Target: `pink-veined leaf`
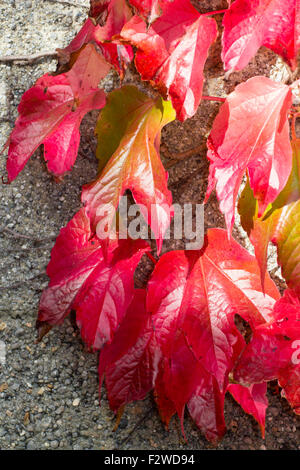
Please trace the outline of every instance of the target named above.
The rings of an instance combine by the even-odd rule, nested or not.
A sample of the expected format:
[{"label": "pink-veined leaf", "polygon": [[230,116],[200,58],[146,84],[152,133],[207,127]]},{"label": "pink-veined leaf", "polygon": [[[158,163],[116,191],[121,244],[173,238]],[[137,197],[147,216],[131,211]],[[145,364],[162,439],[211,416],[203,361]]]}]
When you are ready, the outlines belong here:
[{"label": "pink-veined leaf", "polygon": [[[160,135],[162,127],[175,118],[175,113],[169,101],[165,102],[159,97],[155,102],[133,86],[126,86],[111,93],[108,97],[108,103],[100,116],[97,127],[98,143],[97,156],[99,160],[101,171],[96,181],[84,187],[82,195],[82,200],[96,230],[98,223],[110,234],[111,229],[120,200],[126,189],[130,189],[135,200],[140,206],[141,212],[153,231],[157,240],[158,251],[160,251],[164,235],[169,225],[172,214],[172,205],[171,194],[167,187],[167,174],[164,169],[159,156]],[[103,213],[98,210],[107,206],[105,218]]]},{"label": "pink-veined leaf", "polygon": [[100,242],[91,229],[90,222],[83,207],[60,233],[51,254],[51,260],[46,271],[50,278],[49,287],[43,292],[40,302],[37,326],[41,332],[45,324],[51,326],[61,323],[71,310],[76,311],[76,319],[83,338],[89,347],[100,349],[106,342],[111,340],[131,301],[134,293],[133,274],[142,256],[150,247],[141,240],[120,240],[115,242],[108,256],[104,258]]},{"label": "pink-veined leaf", "polygon": [[298,0],[236,0],[225,14],[223,21],[224,26],[222,59],[225,65],[225,70],[240,70],[245,67],[261,46],[266,46],[284,58],[293,69],[296,67],[296,60],[298,51],[300,47],[300,10]]},{"label": "pink-veined leaf", "polygon": [[126,68],[133,58],[133,52],[131,46],[120,44],[117,40],[109,42],[101,42],[101,33],[99,38],[98,33],[102,28],[98,25],[94,25],[90,18],[88,18],[76,36],[66,48],[62,49],[58,49],[59,57],[60,61],[64,64],[69,62],[71,54],[77,51],[87,43],[95,43],[103,55],[106,61],[114,67],[122,78]]},{"label": "pink-veined leaf", "polygon": [[[270,320],[275,300],[280,297],[273,282],[266,276],[266,295],[262,294],[259,268],[254,257],[233,240],[228,241],[225,231],[220,229],[210,229],[207,235],[205,248],[200,251],[175,251],[164,254],[157,264],[148,285],[147,311],[151,312],[157,340],[162,355],[165,359],[159,378],[156,394],[159,403],[159,391],[163,389],[163,398],[160,405],[162,415],[167,424],[174,408],[182,420],[185,404],[198,425],[209,439],[216,440],[224,434],[224,419],[218,414],[223,402],[228,383],[228,375],[245,346],[245,342],[235,325],[234,320],[236,313],[254,326]],[[171,405],[164,414],[163,406],[168,398]]]},{"label": "pink-veined leaf", "polygon": [[228,232],[231,232],[234,221],[235,204],[241,182],[246,170],[249,176],[250,185],[258,202],[258,211],[261,216],[267,206],[274,201],[286,184],[292,168],[292,150],[289,138],[288,112],[292,103],[291,91],[288,86],[274,82],[268,78],[261,76],[252,78],[236,87],[223,104],[214,122],[208,141],[208,158],[210,162],[209,182],[206,201],[215,186],[221,210],[225,216]]},{"label": "pink-veined leaf", "polygon": [[67,73],[56,76],[45,75],[38,79],[35,85],[24,93],[18,108],[19,116],[7,143],[8,147],[7,169],[9,182],[15,179],[33,153],[40,145],[44,143],[44,157],[47,162],[48,170],[57,176],[61,176],[72,167],[77,156],[80,137],[79,129],[80,123],[85,114],[94,109],[101,109],[105,104],[105,95],[103,90],[97,88],[99,82],[108,72],[110,67],[101,55],[97,53],[93,45],[87,45],[78,58],[71,70]]},{"label": "pink-veined leaf", "polygon": [[[172,354],[173,345],[178,329],[183,330],[196,358],[202,361],[203,366],[207,371],[215,376],[222,390],[224,379],[233,366],[236,356],[240,351],[241,336],[234,324],[234,317],[237,313],[252,325],[263,323],[271,318],[274,303],[280,296],[272,280],[266,275],[267,290],[265,297],[261,290],[259,269],[255,258],[233,240],[228,241],[224,229],[210,229],[207,235],[207,246],[202,251],[174,251],[164,254],[157,263],[149,283],[148,310],[152,312],[155,326],[163,353],[168,357]],[[172,271],[168,266],[173,266]]]},{"label": "pink-veined leaf", "polygon": [[121,32],[121,38],[135,46],[137,50],[135,60],[136,66],[143,80],[147,80],[157,87],[165,98],[170,98],[177,113],[177,118],[181,120],[191,117],[195,114],[201,99],[203,83],[203,70],[210,46],[217,37],[217,29],[215,20],[205,16],[201,16],[188,0],[175,0],[171,2],[164,2],[163,13],[148,29],[144,21],[138,16],[134,16],[124,27]]},{"label": "pink-veined leaf", "polygon": [[245,412],[253,416],[258,423],[259,424],[263,439],[265,436],[265,426],[266,410],[268,406],[268,400],[266,396],[267,388],[267,383],[262,383],[260,384],[255,384],[248,387],[238,384],[229,384],[227,389],[234,398],[241,406]]},{"label": "pink-veined leaf", "polygon": [[[175,348],[171,359],[163,358],[158,344],[154,327],[152,317],[145,309],[145,293],[138,290],[111,344],[106,345],[100,354],[99,369],[100,382],[105,375],[106,388],[111,409],[117,412],[121,407],[134,400],[143,399],[150,390],[155,386],[155,397],[162,420],[168,426],[170,419],[177,410],[183,422],[184,403],[188,402],[188,409],[193,419],[209,440],[217,441],[224,435],[225,429],[224,415],[223,410],[225,393],[220,393],[215,379],[202,369],[200,365],[193,356],[182,335],[178,337]],[[189,370],[195,368],[197,373],[191,374]],[[174,406],[171,396],[176,400]],[[184,366],[189,363],[189,369]]]},{"label": "pink-veined leaf", "polygon": [[[183,427],[184,410],[186,406],[195,422],[210,441],[217,441],[225,434],[224,399],[228,384],[228,377],[246,345],[234,322],[235,315],[239,314],[248,321],[253,329],[273,319],[271,313],[279,294],[273,282],[266,276],[266,294],[261,293],[260,272],[255,258],[233,240],[228,241],[225,230],[213,229],[208,231],[205,248],[200,251],[175,251],[163,255],[157,264],[148,285],[147,304],[145,309],[145,291],[135,290],[134,300],[127,310],[111,343],[106,345],[100,354],[99,373],[101,380],[105,377],[110,406],[116,412],[124,405],[136,399],[143,399],[147,393],[154,388],[155,398],[162,419],[167,426],[175,411],[179,416]],[[252,402],[249,396],[239,400],[246,411],[253,414],[263,427],[263,411],[259,404],[262,390],[257,386],[251,389]]]},{"label": "pink-veined leaf", "polygon": [[70,59],[70,55],[82,48],[84,44],[91,43],[95,43],[107,61],[113,65],[122,78],[127,65],[133,60],[133,52],[131,46],[121,44],[117,39],[112,37],[118,35],[123,27],[132,16],[131,10],[127,5],[125,0],[111,0],[107,8],[107,17],[105,25],[94,24],[92,19],[88,18],[76,36],[66,48],[62,49],[58,49],[60,60],[64,63],[68,63]]},{"label": "pink-veined leaf", "polygon": [[124,25],[129,21],[132,16],[131,10],[127,4],[125,0],[110,0],[108,8],[108,16],[105,24],[103,27],[99,27],[96,31],[95,36],[99,41],[111,41],[114,36],[118,35],[121,31]]}]

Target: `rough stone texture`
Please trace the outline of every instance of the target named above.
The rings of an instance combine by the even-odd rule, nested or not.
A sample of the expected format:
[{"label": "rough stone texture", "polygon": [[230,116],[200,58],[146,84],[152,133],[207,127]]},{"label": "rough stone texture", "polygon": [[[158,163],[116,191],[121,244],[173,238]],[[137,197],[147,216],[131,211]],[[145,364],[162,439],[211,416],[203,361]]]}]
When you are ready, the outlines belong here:
[{"label": "rough stone texture", "polygon": [[[188,444],[182,438],[178,421],[173,419],[168,433],[163,427],[150,397],[127,407],[117,431],[113,433],[114,417],[108,406],[104,390],[100,409],[98,401],[97,357],[86,352],[78,334],[67,319],[62,327],[54,329],[39,345],[35,344],[35,320],[40,293],[47,284],[45,268],[49,260],[53,239],[80,207],[80,188],[96,176],[96,162],[93,150],[95,145],[93,127],[97,113],[91,113],[83,122],[80,152],[72,172],[58,185],[47,172],[39,150],[13,184],[1,187],[0,228],[0,339],[6,346],[6,364],[0,364],[0,449],[205,449],[211,447],[187,416],[185,425]],[[48,0],[0,0],[0,18],[2,37],[0,45],[0,55],[32,54],[66,46],[84,21],[88,0],[76,0],[78,7]],[[205,155],[205,140],[219,107],[217,103],[203,101],[195,117],[183,123],[172,123],[163,130],[163,142],[175,154],[203,143],[203,151],[171,167],[169,185],[176,203],[202,202],[205,194],[208,166]],[[257,424],[228,396],[225,413],[229,431],[218,447],[222,449],[299,449],[299,419],[294,416],[285,400],[280,398],[272,384],[269,388],[270,406],[267,417],[266,441],[261,440]],[[21,96],[43,73],[56,68],[55,60],[45,59],[33,65],[18,64],[0,65],[0,146],[5,143],[17,114],[17,106]],[[233,90],[236,84],[257,74],[262,74],[283,81],[289,78],[287,67],[270,51],[262,50],[243,72],[232,74],[227,80],[220,64],[220,40],[212,49],[206,67],[205,94],[224,96]],[[213,195],[205,209],[205,227],[224,226],[224,220],[219,212],[216,199]],[[226,0],[201,1],[202,12],[225,7]],[[107,92],[118,85],[118,78],[112,73],[104,82]],[[147,86],[138,82],[138,78],[131,69],[126,76],[125,83],[134,83],[147,90]],[[283,287],[273,255],[269,261],[274,269],[274,279]],[[167,242],[163,251],[182,247],[182,242]],[[237,227],[234,235],[246,245],[245,235]],[[5,156],[1,155],[0,172],[5,175]],[[141,277],[147,272],[146,267],[141,270]],[[13,233],[3,232],[4,226]],[[17,237],[18,233],[28,238]],[[166,165],[171,162],[163,158]]]}]

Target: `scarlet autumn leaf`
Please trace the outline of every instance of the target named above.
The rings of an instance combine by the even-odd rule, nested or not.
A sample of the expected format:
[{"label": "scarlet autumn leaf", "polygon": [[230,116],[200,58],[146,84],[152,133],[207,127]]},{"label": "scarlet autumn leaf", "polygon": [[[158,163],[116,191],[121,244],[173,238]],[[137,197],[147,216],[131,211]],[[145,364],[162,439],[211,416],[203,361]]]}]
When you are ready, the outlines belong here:
[{"label": "scarlet autumn leaf", "polygon": [[292,291],[285,291],[284,297],[277,302],[274,307],[273,320],[254,329],[252,339],[245,349],[239,360],[235,369],[234,376],[236,380],[246,385],[275,379],[279,379],[279,383],[283,388],[283,394],[290,403],[296,413],[300,415],[300,305],[300,301],[297,295]]},{"label": "scarlet autumn leaf", "polygon": [[99,40],[103,42],[112,40],[113,36],[118,35],[121,31],[124,25],[129,21],[132,16],[131,10],[125,0],[110,0],[110,2],[107,9],[108,13],[107,19],[105,25],[102,27],[97,28],[96,37]]},{"label": "scarlet autumn leaf", "polygon": [[139,16],[135,16],[122,28],[121,38],[135,46],[137,50],[135,60],[136,67],[143,80],[148,80],[160,91],[165,98],[170,98],[175,109],[179,120],[184,120],[194,115],[201,100],[203,83],[203,70],[210,46],[217,37],[217,28],[215,20],[199,14],[197,10],[192,6],[189,0],[175,0],[171,2],[164,2],[162,15],[148,28],[145,22]]},{"label": "scarlet autumn leaf", "polygon": [[208,152],[207,156],[210,161],[210,169],[207,199],[215,186],[221,209],[225,216],[228,231],[231,232],[234,221],[235,204],[242,179],[247,169],[251,187],[258,202],[258,212],[260,217],[268,205],[274,201],[286,184],[292,168],[292,150],[289,138],[289,132],[288,113],[292,103],[291,89],[287,86],[276,82],[262,76],[252,78],[236,87],[223,104],[214,122],[208,141]]},{"label": "scarlet autumn leaf", "polygon": [[223,23],[224,29],[222,59],[225,65],[225,70],[240,70],[245,67],[261,46],[266,46],[284,58],[293,69],[296,69],[297,56],[300,46],[300,12],[298,0],[236,0],[231,6],[224,16]]},{"label": "scarlet autumn leaf", "polygon": [[300,293],[300,247],[299,243],[300,231],[300,148],[298,140],[292,141],[293,155],[293,167],[288,182],[283,190],[274,202],[266,210],[262,217],[257,217],[257,202],[249,185],[248,181],[241,195],[238,205],[238,209],[241,216],[241,222],[249,237],[255,249],[255,254],[261,268],[262,277],[267,269],[267,256],[269,243],[272,242],[277,246],[278,256],[278,262],[282,269],[282,274],[286,281],[289,287]]},{"label": "scarlet autumn leaf", "polygon": [[[164,254],[157,264],[148,285],[147,310],[151,312],[156,338],[164,360],[156,388],[156,400],[161,409],[167,398],[182,420],[186,403],[195,422],[210,440],[220,438],[224,433],[223,402],[228,383],[228,375],[245,346],[244,339],[236,327],[234,320],[236,314],[240,315],[253,326],[263,324],[270,319],[275,299],[279,299],[279,293],[267,274],[266,279],[266,296],[262,293],[261,288],[259,268],[254,257],[233,240],[228,241],[226,231],[219,229],[210,229],[207,234],[205,249],[198,251],[175,251]],[[169,406],[167,411],[160,410],[167,423],[173,411]],[[162,389],[163,400],[158,396]]]},{"label": "scarlet autumn leaf", "polygon": [[115,335],[111,344],[105,346],[100,354],[99,367],[99,371],[100,383],[104,373],[107,392],[111,409],[116,412],[123,406],[132,401],[143,399],[149,391],[153,388],[157,375],[159,362],[161,358],[159,349],[157,346],[155,332],[152,323],[151,315],[146,312],[145,304],[146,302],[146,290],[139,289],[135,291],[132,302],[127,311],[124,319]]},{"label": "scarlet autumn leaf", "polygon": [[133,52],[131,46],[119,44],[118,41],[110,42],[102,42],[101,37],[97,36],[101,29],[99,25],[94,25],[90,18],[86,20],[86,21],[77,35],[67,47],[63,49],[58,49],[60,61],[64,64],[69,63],[71,56],[71,54],[81,49],[81,47],[88,43],[95,43],[102,53],[105,60],[115,68],[121,77],[123,77],[126,67],[133,60]]},{"label": "scarlet autumn leaf", "polygon": [[9,145],[7,164],[8,179],[10,182],[15,179],[39,145],[44,144],[44,157],[47,162],[48,170],[57,176],[61,176],[73,166],[77,156],[80,138],[79,127],[82,119],[86,113],[94,109],[101,109],[105,104],[105,95],[103,90],[97,88],[100,81],[108,72],[110,67],[100,54],[96,52],[94,46],[90,44],[84,48],[70,71],[64,74],[53,76],[47,74],[38,79],[36,83],[32,88],[25,92],[18,107],[19,115],[12,132],[6,145]]},{"label": "scarlet autumn leaf", "polygon": [[228,390],[234,398],[241,406],[245,412],[253,416],[259,424],[263,439],[265,436],[265,424],[266,410],[268,406],[268,400],[266,396],[267,388],[267,383],[262,383],[260,384],[255,384],[248,387],[245,387],[239,384],[228,384]]},{"label": "scarlet autumn leaf", "polygon": [[46,324],[51,326],[61,323],[71,310],[76,311],[76,319],[84,340],[89,347],[100,349],[107,341],[111,341],[114,333],[122,319],[132,299],[134,292],[133,274],[142,256],[150,247],[141,240],[134,241],[130,239],[115,242],[108,256],[104,258],[100,242],[91,229],[90,222],[83,207],[60,233],[51,254],[51,260],[47,268],[47,273],[50,278],[49,287],[43,292],[40,302],[37,325],[42,335]]},{"label": "scarlet autumn leaf", "polygon": [[172,214],[172,205],[171,194],[167,187],[167,174],[164,169],[159,156],[160,135],[162,127],[175,118],[175,113],[170,103],[164,101],[160,98],[154,101],[131,85],[111,92],[107,99],[107,105],[103,111],[97,125],[98,145],[97,154],[101,171],[99,176],[92,184],[83,187],[82,200],[95,228],[100,221],[103,227],[104,214],[98,210],[106,204],[105,232],[111,233],[115,212],[118,207],[120,199],[126,189],[130,189],[136,202],[141,208],[141,212],[146,220],[150,225],[157,240],[158,251],[161,249],[163,237],[169,225]]},{"label": "scarlet autumn leaf", "polygon": [[[183,422],[183,414],[186,405],[197,425],[205,434],[208,439],[215,441],[222,437],[225,431],[224,412],[224,399],[228,384],[228,376],[246,345],[234,322],[235,313],[241,315],[254,326],[263,324],[271,318],[270,314],[279,295],[274,283],[266,276],[266,296],[261,292],[259,271],[255,258],[233,240],[228,241],[225,230],[213,229],[208,231],[205,250],[199,251],[173,251],[162,256],[156,266],[149,283],[146,308],[144,291],[136,291],[134,299],[111,343],[106,345],[100,354],[99,373],[101,380],[104,376],[111,408],[116,412],[124,405],[134,400],[144,398],[147,392],[154,388],[155,397],[162,419],[167,424],[176,411]],[[265,385],[251,389],[249,393],[239,391],[241,405],[263,425],[263,410],[259,403]]]},{"label": "scarlet autumn leaf", "polygon": [[107,7],[107,18],[104,27],[97,24],[90,18],[88,18],[76,36],[66,48],[58,50],[61,63],[68,63],[70,59],[71,54],[81,49],[86,43],[95,43],[107,61],[114,66],[122,78],[127,65],[133,60],[133,52],[131,46],[123,45],[117,40],[112,37],[118,35],[125,24],[132,17],[132,13],[125,0],[111,0]]}]

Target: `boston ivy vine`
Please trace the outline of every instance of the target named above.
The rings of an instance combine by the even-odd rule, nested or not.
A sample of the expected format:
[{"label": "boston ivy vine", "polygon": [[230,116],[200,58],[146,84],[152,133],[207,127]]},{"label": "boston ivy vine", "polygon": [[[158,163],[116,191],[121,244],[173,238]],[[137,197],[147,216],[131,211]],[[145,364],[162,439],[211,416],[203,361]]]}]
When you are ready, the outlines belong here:
[{"label": "boston ivy vine", "polygon": [[[258,422],[264,435],[267,381],[276,379],[295,413],[300,414],[300,144],[294,126],[300,110],[293,102],[298,80],[290,85],[275,82],[263,76],[254,77],[239,85],[225,98],[203,96],[204,67],[210,47],[217,38],[218,30],[214,15],[223,13],[222,58],[226,72],[243,69],[262,44],[277,53],[295,70],[300,42],[299,6],[296,0],[238,0],[230,2],[226,10],[201,14],[186,0],[91,0],[89,16],[74,40],[64,49],[58,51],[60,66],[57,73],[43,75],[23,96],[18,108],[19,116],[8,140],[7,175],[10,183],[15,179],[37,148],[43,144],[48,170],[58,179],[71,169],[77,156],[80,140],[79,126],[84,115],[91,110],[100,110],[97,126],[99,170],[97,178],[82,189],[82,207],[57,237],[47,270],[50,281],[40,300],[37,326],[40,339],[73,310],[83,339],[89,348],[100,351],[99,368],[100,383],[105,380],[110,406],[116,412],[133,400],[143,399],[152,389],[163,422],[167,425],[175,413],[183,424],[185,408],[209,440],[216,441],[225,434],[224,407],[225,393],[229,392]],[[228,229],[208,229],[202,249],[172,251],[154,259],[147,241],[121,236],[121,220],[116,235],[114,222],[121,198],[129,189],[156,238],[158,256],[172,216],[172,195],[168,189],[167,174],[160,159],[159,151],[162,128],[175,119],[183,121],[195,114],[202,98],[222,102],[207,142],[210,169],[207,196],[215,189]],[[129,63],[133,60],[142,80],[149,81],[158,94],[152,99],[133,86],[124,86],[107,95],[98,85],[113,67],[122,79]],[[267,250],[270,242],[277,246],[278,259],[287,287],[282,297],[267,272]],[[143,255],[148,255],[156,266],[145,289],[134,288],[134,273]],[[255,249],[255,257],[230,237],[237,205],[241,221]],[[242,317],[252,330],[249,342],[236,327],[235,315]],[[107,239],[99,237],[98,224],[106,227]],[[244,177],[248,180],[241,196],[239,190]],[[102,206],[111,208],[104,215]]]}]

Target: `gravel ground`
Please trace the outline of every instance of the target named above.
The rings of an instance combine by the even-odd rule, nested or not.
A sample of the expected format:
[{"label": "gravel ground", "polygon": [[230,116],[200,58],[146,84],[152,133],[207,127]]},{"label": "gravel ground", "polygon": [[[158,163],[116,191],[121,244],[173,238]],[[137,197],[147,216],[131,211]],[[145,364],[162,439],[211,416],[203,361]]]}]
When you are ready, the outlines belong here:
[{"label": "gravel ground", "polygon": [[[104,389],[100,408],[98,401],[97,356],[86,352],[77,332],[68,320],[59,328],[54,329],[40,344],[35,344],[35,320],[40,293],[47,284],[45,268],[49,260],[52,240],[80,207],[80,190],[82,185],[92,180],[96,173],[96,162],[92,149],[94,144],[93,127],[97,113],[92,113],[83,121],[80,151],[73,171],[58,185],[48,173],[39,151],[12,185],[1,187],[0,228],[9,230],[0,234],[0,339],[5,345],[6,362],[1,364],[1,347],[0,352],[0,449],[206,449],[211,447],[187,416],[185,426],[188,443],[183,441],[178,421],[173,419],[168,433],[162,426],[151,397],[127,407],[117,431],[113,431],[114,417],[108,406]],[[76,1],[78,7],[48,0],[0,0],[0,16],[1,30],[0,55],[23,55],[55,50],[68,44],[84,20],[88,1]],[[271,384],[269,388],[270,405],[267,416],[266,440],[261,439],[257,425],[229,396],[225,408],[228,431],[218,449],[300,449],[299,420],[291,411],[286,401],[281,399],[275,386]],[[45,59],[35,64],[0,64],[0,145],[4,145],[17,113],[17,106],[21,96],[43,73],[56,68],[55,60]],[[288,77],[287,69],[275,55],[263,49],[242,73],[235,73],[226,81],[219,64],[220,44],[216,43],[212,50],[206,68],[207,80],[205,94],[224,96],[239,82],[257,74],[263,74],[282,81]],[[204,146],[202,152],[170,168],[170,186],[175,202],[203,202],[208,169]],[[218,103],[203,102],[194,118],[182,123],[171,123],[163,132],[163,141],[172,152],[182,151],[203,143],[218,109]],[[205,209],[205,227],[225,226],[216,199],[212,197]],[[226,7],[226,1],[201,2],[202,8],[219,9]],[[106,91],[118,85],[118,78],[112,73],[105,81]],[[126,74],[125,83],[137,83],[137,76],[131,70]],[[234,234],[242,243],[246,243],[244,234],[237,227]],[[179,243],[170,242],[164,246],[164,250],[182,247]],[[272,275],[281,288],[282,281],[276,268]],[[5,175],[5,156],[1,155],[0,172]],[[270,256],[270,269],[276,265],[275,257]]]}]

